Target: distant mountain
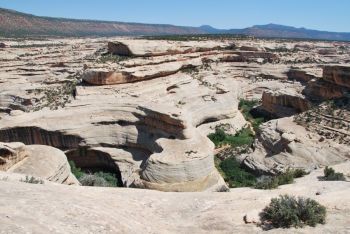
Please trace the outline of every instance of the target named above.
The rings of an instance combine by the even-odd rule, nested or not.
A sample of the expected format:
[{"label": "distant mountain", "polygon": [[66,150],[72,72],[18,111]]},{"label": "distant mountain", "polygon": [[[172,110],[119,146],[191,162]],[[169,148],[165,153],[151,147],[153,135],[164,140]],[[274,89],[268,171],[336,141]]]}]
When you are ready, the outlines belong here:
[{"label": "distant mountain", "polygon": [[231,29],[227,30],[221,29],[217,29],[209,25],[204,25],[200,27],[189,27],[160,24],[153,24],[131,23],[106,21],[86,20],[66,19],[62,18],[42,17],[6,9],[0,8],[0,36],[90,36],[106,36],[129,35],[169,35],[192,34],[240,34],[259,37],[290,38],[313,39],[336,40],[343,40],[350,41],[350,33],[341,33],[313,30],[302,28],[298,28],[276,24],[258,25],[242,29]]},{"label": "distant mountain", "polygon": [[307,28],[298,28],[294,27],[275,24],[268,24],[266,25],[257,25],[247,28],[239,30],[236,29],[232,30],[227,30],[231,33],[238,33],[252,36],[261,37],[287,38],[315,39],[330,40],[343,40],[350,41],[350,33],[342,33],[322,31],[306,29]]},{"label": "distant mountain", "polygon": [[193,27],[184,27],[171,25],[157,24],[128,23],[120,22],[99,21],[91,20],[81,20],[46,17],[40,17],[15,11],[0,8],[0,35],[5,36],[105,36],[128,35],[155,35],[178,34],[199,34],[206,33],[199,28]]}]

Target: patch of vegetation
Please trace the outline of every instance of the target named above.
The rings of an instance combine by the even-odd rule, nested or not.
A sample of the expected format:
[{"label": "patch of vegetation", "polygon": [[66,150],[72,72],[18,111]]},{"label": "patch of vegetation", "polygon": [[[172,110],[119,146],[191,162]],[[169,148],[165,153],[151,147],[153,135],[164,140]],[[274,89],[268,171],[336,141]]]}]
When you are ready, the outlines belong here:
[{"label": "patch of vegetation", "polygon": [[225,145],[229,145],[232,147],[248,146],[252,145],[252,144],[254,140],[254,134],[250,128],[245,128],[238,132],[234,135],[228,134],[221,128],[216,128],[215,133],[209,134],[208,137],[215,145],[217,147],[219,147]]},{"label": "patch of vegetation", "polygon": [[190,74],[198,73],[199,71],[198,67],[192,65],[188,65],[188,66],[182,68],[181,71],[185,73]]},{"label": "patch of vegetation", "polygon": [[78,168],[73,161],[69,161],[70,167],[71,167],[71,171],[75,176],[81,184],[81,185],[86,186],[108,187],[118,187],[119,182],[115,174],[106,172],[99,171],[94,173],[87,173]]},{"label": "patch of vegetation", "polygon": [[23,179],[19,180],[22,182],[34,184],[43,184],[44,182],[44,181],[40,179],[36,179],[35,177],[31,176],[32,177],[26,176],[24,180]]},{"label": "patch of vegetation", "polygon": [[252,174],[246,171],[241,165],[235,158],[229,158],[220,162],[218,165],[225,181],[228,183],[229,187],[250,187],[255,185],[256,181],[256,177]]},{"label": "patch of vegetation", "polygon": [[326,167],[324,170],[324,175],[323,179],[329,181],[344,181],[345,179],[344,175],[343,173],[335,172],[335,170],[334,169],[330,167]]},{"label": "patch of vegetation", "polygon": [[106,62],[118,63],[122,61],[124,61],[130,59],[130,57],[126,56],[122,56],[110,54],[105,54],[107,55],[103,55],[96,61],[99,63],[108,63]]},{"label": "patch of vegetation", "polygon": [[37,89],[30,91],[29,92],[29,93],[34,92],[34,94],[38,95],[42,95],[37,105],[34,109],[34,111],[36,111],[45,108],[43,107],[47,107],[52,110],[56,110],[60,107],[63,108],[66,104],[71,102],[72,94],[73,96],[73,90],[77,88],[76,87],[78,81],[75,79],[71,79],[73,80],[66,80],[62,85],[58,86],[50,86],[46,88],[42,89]]},{"label": "patch of vegetation", "polygon": [[289,184],[293,183],[295,178],[299,178],[303,176],[308,174],[305,170],[301,169],[288,169],[287,171],[276,176],[264,176],[259,179],[258,180],[254,187],[257,189],[274,189],[281,185]]},{"label": "patch of vegetation", "polygon": [[72,174],[79,180],[84,174],[85,176],[85,174],[81,169],[76,167],[75,163],[73,161],[69,161],[69,163],[71,170]]},{"label": "patch of vegetation", "polygon": [[35,48],[52,47],[56,47],[67,46],[67,44],[63,43],[46,43],[44,44],[25,44],[15,45],[11,45],[11,48]]},{"label": "patch of vegetation", "polygon": [[264,117],[254,117],[251,113],[252,109],[258,105],[260,101],[256,100],[250,100],[240,99],[239,104],[239,109],[246,120],[250,122],[254,130],[257,131],[260,125],[261,124],[269,120],[268,118]]},{"label": "patch of vegetation", "polygon": [[326,208],[318,203],[318,202],[309,198],[305,198],[301,197],[296,198],[292,196],[282,195],[278,198],[273,198],[270,203],[260,214],[261,219],[263,226],[268,227],[273,226],[271,227],[279,228],[302,227],[308,225],[313,227],[319,224],[324,224],[326,219]]}]

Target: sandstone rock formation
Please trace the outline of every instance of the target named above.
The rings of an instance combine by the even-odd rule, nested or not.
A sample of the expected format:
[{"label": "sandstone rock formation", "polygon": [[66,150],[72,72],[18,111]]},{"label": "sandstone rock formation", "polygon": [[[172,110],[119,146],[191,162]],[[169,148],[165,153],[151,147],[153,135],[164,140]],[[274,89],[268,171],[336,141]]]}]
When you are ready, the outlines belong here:
[{"label": "sandstone rock formation", "polygon": [[[330,83],[320,78],[322,70],[318,64],[341,64],[350,59],[349,53],[339,53],[332,56],[318,55],[318,49],[332,46],[330,42],[300,42],[258,39],[206,39],[182,41],[150,40],[124,37],[120,38],[48,39],[44,42],[39,40],[13,41],[9,39],[3,40],[9,47],[5,50],[0,50],[1,65],[0,74],[0,140],[5,142],[20,141],[25,143],[50,145],[64,151],[68,158],[84,169],[103,169],[120,174],[124,186],[157,189],[167,191],[182,191],[225,190],[226,186],[214,166],[214,145],[205,137],[219,126],[224,126],[232,135],[247,126],[247,122],[238,110],[239,99],[261,100],[264,94],[271,94],[271,110],[286,109],[293,114],[306,109],[310,96],[306,90],[311,84]],[[308,134],[315,135],[314,139],[321,139],[319,132],[300,122],[303,127],[304,142],[292,143],[294,137],[280,132],[281,127],[263,127],[253,154],[246,156],[251,168],[260,172],[275,173],[272,164],[278,162],[279,167],[284,168],[296,161],[308,168],[323,164],[327,165],[347,159],[345,142],[338,141],[327,150],[336,151],[328,160],[323,159],[329,139],[316,143],[307,139]],[[293,69],[305,72],[299,76],[314,76],[311,81],[303,82],[288,80],[288,72]],[[314,152],[320,146],[324,151],[319,160],[309,160],[306,151]],[[267,51],[244,51],[237,49],[245,46],[263,48]],[[269,158],[269,152],[276,150],[276,157]],[[320,89],[324,94],[329,86],[325,85]],[[107,46],[111,54],[105,54]],[[298,157],[299,150],[305,152]],[[303,45],[298,49],[294,49],[298,45]]]},{"label": "sandstone rock formation", "polygon": [[41,178],[52,182],[68,184],[80,184],[71,173],[69,164],[65,155],[62,151],[49,146],[37,145],[25,145],[22,143],[16,142],[18,143],[0,143],[0,153],[1,165],[0,170],[12,173],[17,173]]},{"label": "sandstone rock formation", "polygon": [[241,156],[244,164],[249,168],[257,172],[269,174],[275,174],[285,170],[288,168],[301,168],[309,170],[327,165],[331,165],[343,162],[350,159],[350,152],[348,146],[343,144],[339,144],[330,139],[323,139],[322,143],[320,143],[321,136],[316,133],[312,133],[302,126],[299,125],[293,121],[293,117],[287,117],[281,119],[273,120],[263,124],[260,129],[257,140],[254,144],[254,152],[248,155]]},{"label": "sandstone rock formation", "polygon": [[297,93],[295,89],[282,89],[284,90],[272,91],[267,91],[263,93],[262,98],[262,108],[274,116],[281,117],[290,116],[307,110],[311,107],[311,103],[306,99],[306,97],[301,94]]},{"label": "sandstone rock formation", "polygon": [[350,88],[350,67],[348,66],[325,66],[323,70],[323,78],[324,80],[337,85],[345,87]]},{"label": "sandstone rock formation", "polygon": [[[285,194],[313,198],[326,207],[327,211],[326,224],[313,227],[268,230],[268,233],[346,233],[348,229],[348,221],[350,217],[350,189],[349,182],[337,181],[323,181],[318,179],[323,175],[323,169],[319,169],[304,177],[296,180],[294,184],[285,185],[276,190],[258,190],[247,188],[231,189],[231,193],[165,193],[149,190],[114,188],[104,188],[56,185],[47,184],[41,185],[13,182],[0,174],[0,220],[1,230],[6,233],[24,233],[31,232],[40,234],[49,232],[64,233],[164,233],[267,233],[256,225],[261,221],[258,215],[264,207],[268,205],[271,199]],[[336,170],[350,171],[350,167],[348,163],[335,166]],[[244,223],[244,215],[250,221],[257,222],[248,224]]]}]

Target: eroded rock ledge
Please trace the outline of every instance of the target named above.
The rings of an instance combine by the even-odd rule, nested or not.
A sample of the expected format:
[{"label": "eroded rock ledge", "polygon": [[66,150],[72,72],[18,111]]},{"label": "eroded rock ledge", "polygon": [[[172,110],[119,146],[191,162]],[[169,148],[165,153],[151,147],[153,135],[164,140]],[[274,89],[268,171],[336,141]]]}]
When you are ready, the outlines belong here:
[{"label": "eroded rock ledge", "polygon": [[[47,113],[45,119],[41,118],[40,112],[26,114],[25,120],[22,115],[1,121],[8,127],[0,130],[0,139],[6,141],[19,140],[28,144],[47,144],[67,151],[67,157],[77,162],[77,166],[93,167],[93,164],[109,167],[113,167],[121,172],[122,179],[125,186],[149,188],[167,191],[199,191],[208,190],[221,191],[226,189],[226,185],[216,170],[213,161],[213,154],[214,146],[207,137],[203,135],[176,112],[181,111],[175,109],[170,112],[159,111],[135,105],[115,106],[107,106],[81,108],[78,115],[69,109]],[[94,113],[95,117],[91,120],[90,113]],[[118,115],[118,122],[114,119]]]}]

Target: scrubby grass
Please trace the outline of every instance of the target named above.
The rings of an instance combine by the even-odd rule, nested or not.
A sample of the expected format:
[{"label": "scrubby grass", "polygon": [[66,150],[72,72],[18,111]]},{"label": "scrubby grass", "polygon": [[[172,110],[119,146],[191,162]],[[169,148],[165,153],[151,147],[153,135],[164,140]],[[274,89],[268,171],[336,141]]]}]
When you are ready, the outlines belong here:
[{"label": "scrubby grass", "polygon": [[240,131],[234,135],[226,134],[224,130],[220,128],[216,128],[216,129],[215,133],[209,134],[208,137],[215,145],[217,147],[219,147],[225,145],[229,145],[232,147],[238,147],[246,145],[250,145],[253,143],[254,139],[254,133],[249,129],[251,128],[245,128]]},{"label": "scrubby grass", "polygon": [[219,167],[225,181],[228,183],[229,187],[250,187],[255,185],[256,181],[256,177],[252,174],[246,171],[236,159],[232,158],[229,158],[219,163]]},{"label": "scrubby grass", "polygon": [[34,184],[43,184],[44,182],[44,181],[40,179],[36,179],[35,177],[31,176],[32,177],[26,176],[24,180],[23,179],[19,180],[22,182]]},{"label": "scrubby grass", "polygon": [[344,181],[345,179],[344,174],[342,173],[335,172],[335,170],[334,169],[330,167],[326,167],[324,170],[324,175],[323,179],[329,181]]},{"label": "scrubby grass", "polygon": [[276,176],[267,176],[261,177],[255,185],[254,187],[257,189],[274,189],[281,185],[289,184],[294,183],[294,178],[299,178],[308,174],[305,170],[299,169],[289,169],[286,171]]},{"label": "scrubby grass", "polygon": [[326,217],[326,208],[318,203],[318,202],[309,198],[305,198],[301,197],[296,198],[292,196],[282,195],[278,198],[273,198],[268,206],[264,208],[264,209],[260,215],[263,226],[268,227],[273,226],[271,227],[279,228],[302,227],[306,225],[312,226],[316,226],[318,224],[324,224]]}]

